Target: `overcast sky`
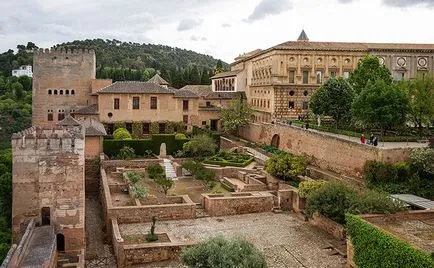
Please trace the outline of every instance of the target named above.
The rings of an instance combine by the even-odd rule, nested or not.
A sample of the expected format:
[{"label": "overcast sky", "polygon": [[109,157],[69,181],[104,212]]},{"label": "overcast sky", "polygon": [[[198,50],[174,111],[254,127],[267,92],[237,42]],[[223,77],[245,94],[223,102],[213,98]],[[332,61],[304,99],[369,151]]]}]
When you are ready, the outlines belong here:
[{"label": "overcast sky", "polygon": [[434,43],[434,0],[121,0],[0,0],[0,53],[10,48],[15,49],[17,44],[25,44],[30,41],[41,47],[48,47],[61,42],[90,38],[117,39],[123,41],[162,44],[184,48],[211,55],[230,63],[237,55],[259,48],[263,49],[290,40],[296,40],[303,27],[311,41],[397,42],[408,43]]}]

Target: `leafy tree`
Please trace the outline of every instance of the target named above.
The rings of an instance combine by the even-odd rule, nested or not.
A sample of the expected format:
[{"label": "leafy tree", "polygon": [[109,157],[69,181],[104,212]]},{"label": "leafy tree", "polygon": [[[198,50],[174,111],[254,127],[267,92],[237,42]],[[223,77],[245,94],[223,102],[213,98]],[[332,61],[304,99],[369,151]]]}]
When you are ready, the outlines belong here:
[{"label": "leafy tree", "polygon": [[164,171],[162,166],[158,164],[151,164],[146,168],[149,178],[153,179],[157,179],[155,178],[160,175],[164,175]]},{"label": "leafy tree", "polygon": [[216,74],[220,73],[224,71],[222,61],[220,60],[218,60],[216,64],[215,70],[215,74]]},{"label": "leafy tree", "polygon": [[434,149],[432,148],[422,148],[418,149],[413,149],[411,152],[409,157],[411,162],[412,166],[416,167],[417,170],[428,173],[434,175]]},{"label": "leafy tree", "polygon": [[352,114],[354,119],[363,125],[381,129],[383,133],[387,129],[395,126],[399,126],[404,124],[406,120],[406,116],[408,108],[408,96],[394,84],[388,84],[382,80],[376,80],[372,83],[370,81],[355,99],[352,106]]},{"label": "leafy tree", "polygon": [[345,79],[341,78],[335,78],[333,77],[326,81],[324,85],[319,88],[310,99],[310,104],[309,106],[315,114],[320,115],[324,115],[333,117],[336,122],[336,126],[339,127],[340,123],[345,120],[349,119],[351,115],[351,106],[354,96],[353,90],[349,84]]},{"label": "leafy tree", "polygon": [[220,117],[222,121],[223,131],[231,133],[237,135],[240,128],[250,123],[250,119],[253,112],[249,104],[240,97],[238,97],[233,99],[227,108],[223,108],[220,112]]},{"label": "leafy tree", "polygon": [[423,124],[429,125],[434,117],[434,78],[431,76],[418,76],[415,80],[403,81],[401,84],[402,89],[407,91],[408,95],[410,96],[409,100],[409,104],[408,117],[422,132]]},{"label": "leafy tree", "polygon": [[279,179],[285,180],[289,180],[303,173],[307,166],[307,162],[305,158],[301,156],[298,156],[287,153],[282,153],[278,154],[275,154],[265,162],[265,170],[270,174],[275,177]]},{"label": "leafy tree", "polygon": [[160,174],[156,176],[154,180],[162,189],[165,195],[167,195],[168,190],[172,187],[174,183],[172,179],[168,178],[163,174]]},{"label": "leafy tree", "polygon": [[135,150],[132,148],[128,146],[124,146],[121,150],[120,148],[119,155],[118,153],[117,158],[122,159],[128,160],[134,158],[135,156]]},{"label": "leafy tree", "polygon": [[197,245],[183,250],[181,254],[181,262],[188,267],[206,267],[210,268],[215,267],[226,267],[249,268],[266,268],[267,266],[264,255],[243,237],[236,237],[231,240],[227,240],[221,236],[217,236]]},{"label": "leafy tree", "polygon": [[356,93],[360,93],[368,84],[370,82],[372,83],[377,80],[381,80],[388,84],[392,84],[392,77],[390,72],[387,67],[381,64],[378,57],[369,55],[363,59],[359,62],[357,67],[350,75],[348,80],[351,86],[352,86]]},{"label": "leafy tree", "polygon": [[144,198],[144,197],[148,196],[148,192],[146,188],[143,186],[135,184],[131,187],[132,193],[132,197],[136,199]]},{"label": "leafy tree", "polygon": [[127,129],[123,128],[117,128],[113,133],[113,138],[116,140],[131,140],[132,138],[131,134],[129,133]]},{"label": "leafy tree", "polygon": [[26,48],[27,50],[31,50],[39,48],[32,42],[28,42]]},{"label": "leafy tree", "polygon": [[204,157],[209,156],[215,153],[217,146],[214,140],[208,135],[204,134],[201,134],[194,136],[187,142],[183,144],[183,150],[189,155],[193,157]]},{"label": "leafy tree", "polygon": [[18,82],[14,82],[11,87],[12,87],[13,92],[18,100],[20,100],[24,97],[23,86],[22,84]]}]

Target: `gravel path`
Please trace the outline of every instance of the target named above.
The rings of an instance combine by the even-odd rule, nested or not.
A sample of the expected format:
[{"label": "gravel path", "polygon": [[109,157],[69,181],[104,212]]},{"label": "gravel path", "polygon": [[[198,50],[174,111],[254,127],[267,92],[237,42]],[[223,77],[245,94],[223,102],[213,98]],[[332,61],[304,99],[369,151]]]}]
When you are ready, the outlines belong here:
[{"label": "gravel path", "polygon": [[[156,233],[167,233],[177,241],[202,241],[210,237],[220,234],[226,237],[232,237],[238,235],[244,236],[258,248],[264,252],[268,264],[270,268],[291,267],[316,267],[320,268],[331,267],[345,267],[346,259],[338,255],[330,255],[330,249],[326,249],[333,238],[321,231],[316,229],[305,222],[300,220],[295,214],[289,213],[276,214],[272,213],[263,213],[259,214],[252,214],[223,217],[211,217],[192,220],[157,222],[156,227]],[[122,224],[120,230],[122,235],[144,234],[149,231],[150,224]],[[180,267],[176,264],[172,263],[154,267]]]}]

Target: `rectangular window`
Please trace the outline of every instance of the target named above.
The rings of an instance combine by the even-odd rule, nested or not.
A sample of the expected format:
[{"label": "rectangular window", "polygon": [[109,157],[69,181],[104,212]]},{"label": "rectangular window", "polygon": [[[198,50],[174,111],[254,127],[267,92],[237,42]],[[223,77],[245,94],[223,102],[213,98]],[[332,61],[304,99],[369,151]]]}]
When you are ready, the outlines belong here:
[{"label": "rectangular window", "polygon": [[294,102],[293,101],[289,101],[288,106],[289,109],[294,109]]},{"label": "rectangular window", "polygon": [[303,71],[303,84],[308,84],[309,82],[309,71]]},{"label": "rectangular window", "polygon": [[343,74],[343,78],[348,79],[350,74],[350,72],[346,71],[344,71]]},{"label": "rectangular window", "polygon": [[142,130],[142,134],[143,134],[145,135],[150,133],[150,123],[143,123]]},{"label": "rectangular window", "polygon": [[206,102],[206,107],[211,107],[211,102],[209,101]]},{"label": "rectangular window", "polygon": [[183,115],[183,123],[188,124],[188,115]]},{"label": "rectangular window", "polygon": [[159,132],[160,134],[164,134],[166,129],[166,124],[164,123],[159,123]]},{"label": "rectangular window", "polygon": [[304,110],[307,110],[308,108],[308,102],[303,102],[302,106]]},{"label": "rectangular window", "polygon": [[318,84],[322,84],[323,80],[323,72],[321,71],[317,71],[316,74],[316,83]]},{"label": "rectangular window", "polygon": [[60,121],[64,119],[65,118],[65,114],[63,110],[61,112],[59,109],[58,117],[58,121]]},{"label": "rectangular window", "polygon": [[151,100],[150,104],[150,108],[153,109],[157,109],[157,97],[151,97],[150,102]]},{"label": "rectangular window", "polygon": [[399,81],[400,81],[404,79],[405,77],[405,73],[401,72],[397,72],[399,73],[396,73],[396,79],[394,80]]},{"label": "rectangular window", "polygon": [[132,123],[126,123],[126,129],[131,135],[132,131]]},{"label": "rectangular window", "polygon": [[120,99],[119,98],[115,98],[114,101],[114,109],[118,110],[119,108],[120,110]]},{"label": "rectangular window", "polygon": [[138,97],[133,97],[133,109],[139,109],[140,105],[140,98]]},{"label": "rectangular window", "polygon": [[289,83],[295,83],[295,71],[291,70],[289,72]]},{"label": "rectangular window", "polygon": [[208,123],[206,121],[202,121],[202,125],[206,125]]},{"label": "rectangular window", "polygon": [[188,111],[189,109],[189,101],[187,100],[183,100],[183,109],[184,111]]},{"label": "rectangular window", "polygon": [[47,120],[49,121],[53,121],[53,114],[52,110],[49,110],[48,113]]},{"label": "rectangular window", "polygon": [[330,77],[336,77],[336,71],[331,71],[330,73]]}]

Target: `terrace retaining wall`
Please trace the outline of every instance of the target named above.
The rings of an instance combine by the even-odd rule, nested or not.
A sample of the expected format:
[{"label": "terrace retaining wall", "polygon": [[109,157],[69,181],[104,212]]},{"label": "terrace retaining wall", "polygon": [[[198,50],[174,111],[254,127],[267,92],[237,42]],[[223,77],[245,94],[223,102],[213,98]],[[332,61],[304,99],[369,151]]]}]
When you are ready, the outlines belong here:
[{"label": "terrace retaining wall", "polygon": [[230,193],[229,195],[217,194],[202,194],[202,204],[207,212],[211,216],[221,216],[242,214],[253,213],[270,212],[274,205],[274,197],[271,193],[267,192],[252,192],[250,193],[245,192],[241,193]]}]

